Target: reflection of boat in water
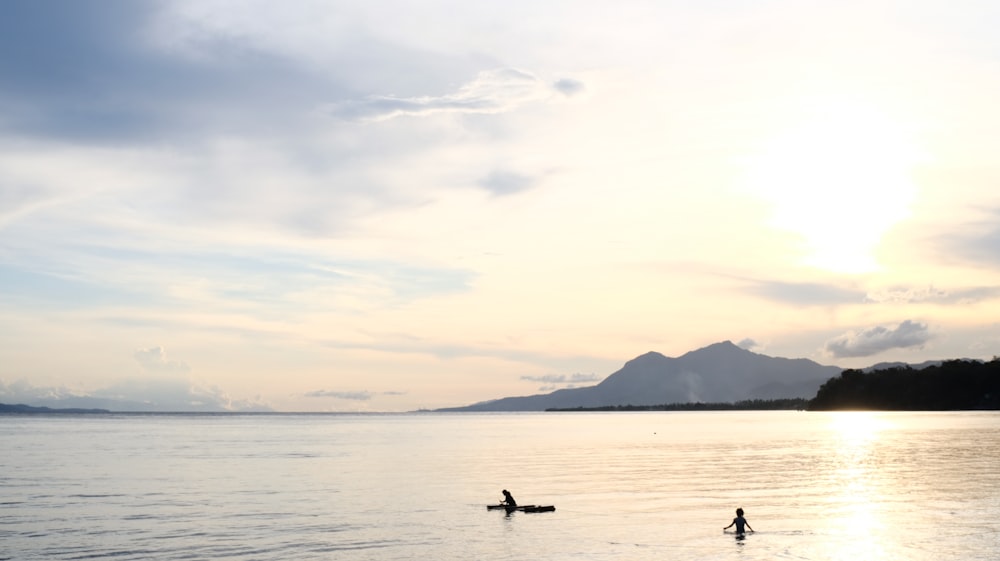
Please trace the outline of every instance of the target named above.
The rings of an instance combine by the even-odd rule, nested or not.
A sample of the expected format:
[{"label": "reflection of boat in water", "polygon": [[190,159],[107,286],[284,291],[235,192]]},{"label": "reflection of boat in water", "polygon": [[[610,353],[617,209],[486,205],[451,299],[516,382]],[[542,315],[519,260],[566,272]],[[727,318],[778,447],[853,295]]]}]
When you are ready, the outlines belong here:
[{"label": "reflection of boat in water", "polygon": [[555,511],[555,507],[552,505],[539,506],[541,505],[527,505],[509,506],[505,504],[498,504],[494,505],[487,505],[487,510],[504,510],[507,512],[511,512],[518,511],[531,513],[538,512],[551,512]]}]

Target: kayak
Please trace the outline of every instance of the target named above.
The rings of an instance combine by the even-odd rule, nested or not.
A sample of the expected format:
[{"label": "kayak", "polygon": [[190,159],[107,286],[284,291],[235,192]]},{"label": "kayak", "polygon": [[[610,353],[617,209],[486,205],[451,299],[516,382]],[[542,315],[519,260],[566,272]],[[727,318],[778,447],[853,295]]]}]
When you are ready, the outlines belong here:
[{"label": "kayak", "polygon": [[526,505],[510,506],[503,504],[498,504],[494,505],[487,505],[487,510],[504,510],[508,512],[520,511],[529,513],[542,512],[551,512],[555,511],[555,507],[552,505],[547,505],[543,506],[539,505]]}]

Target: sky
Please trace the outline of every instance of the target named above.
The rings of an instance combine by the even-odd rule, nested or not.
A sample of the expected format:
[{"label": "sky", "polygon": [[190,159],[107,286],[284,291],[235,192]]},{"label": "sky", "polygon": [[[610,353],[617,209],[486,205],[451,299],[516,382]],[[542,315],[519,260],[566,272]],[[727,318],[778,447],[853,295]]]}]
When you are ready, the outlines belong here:
[{"label": "sky", "polygon": [[595,384],[641,353],[656,351],[672,357],[727,339],[755,352],[856,369],[880,362],[993,357],[1000,354],[1000,66],[1000,4],[992,1],[547,1],[466,2],[450,1],[8,0],[0,18],[0,402],[61,403],[84,396],[169,410],[410,411]]}]

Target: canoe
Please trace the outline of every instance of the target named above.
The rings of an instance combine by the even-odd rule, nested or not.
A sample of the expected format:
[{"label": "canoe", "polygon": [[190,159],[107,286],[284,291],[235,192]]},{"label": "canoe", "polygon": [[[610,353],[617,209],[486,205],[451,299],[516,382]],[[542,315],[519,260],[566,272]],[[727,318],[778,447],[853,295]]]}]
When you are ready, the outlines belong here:
[{"label": "canoe", "polygon": [[555,507],[552,505],[547,505],[543,506],[539,505],[520,505],[512,507],[504,504],[498,504],[494,505],[487,505],[487,510],[504,510],[508,512],[520,511],[529,513],[542,512],[551,512],[555,511]]}]

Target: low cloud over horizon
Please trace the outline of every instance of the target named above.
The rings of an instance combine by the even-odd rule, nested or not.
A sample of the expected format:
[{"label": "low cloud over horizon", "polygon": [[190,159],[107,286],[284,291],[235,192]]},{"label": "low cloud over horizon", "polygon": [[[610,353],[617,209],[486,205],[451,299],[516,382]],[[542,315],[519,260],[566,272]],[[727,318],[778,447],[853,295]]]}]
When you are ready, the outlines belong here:
[{"label": "low cloud over horizon", "polygon": [[38,407],[98,409],[120,412],[265,412],[274,410],[265,403],[246,399],[234,399],[219,388],[194,386],[180,381],[148,381],[126,380],[89,391],[60,387],[33,386],[24,379],[7,384],[0,379],[0,403],[29,405]]},{"label": "low cloud over horizon", "polygon": [[584,374],[577,373],[570,375],[556,375],[552,374],[539,376],[521,376],[521,380],[543,384],[538,391],[550,391],[555,389],[572,388],[582,385],[590,385],[601,382],[607,375],[603,376],[595,374]]}]

